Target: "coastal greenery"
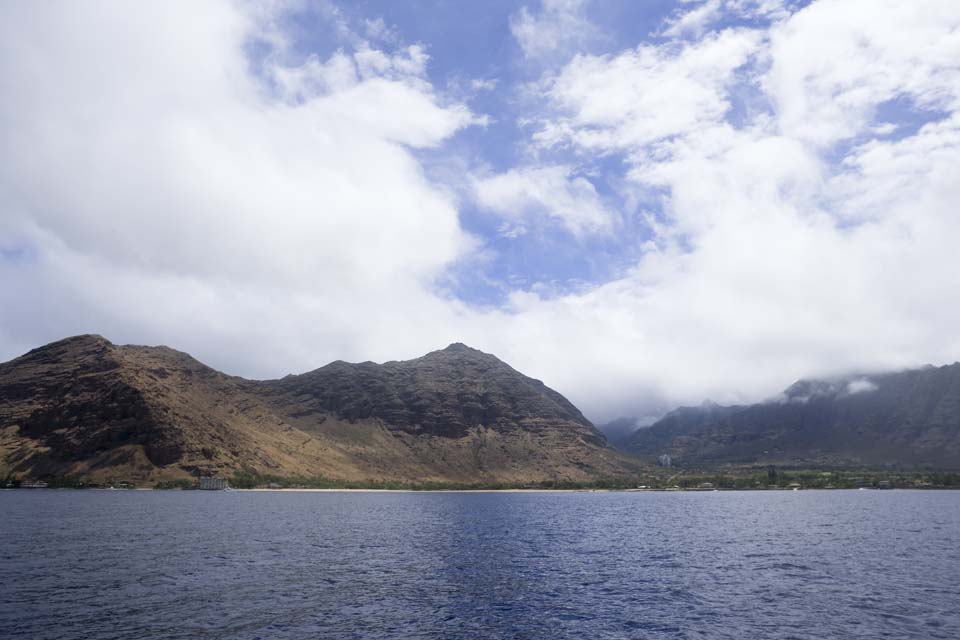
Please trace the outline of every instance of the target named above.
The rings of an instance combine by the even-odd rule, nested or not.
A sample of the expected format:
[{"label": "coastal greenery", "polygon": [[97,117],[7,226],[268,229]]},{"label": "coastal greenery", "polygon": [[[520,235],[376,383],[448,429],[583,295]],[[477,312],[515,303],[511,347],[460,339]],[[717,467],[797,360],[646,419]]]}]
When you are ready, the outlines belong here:
[{"label": "coastal greenery", "polygon": [[542,482],[517,483],[481,482],[476,483],[456,482],[408,482],[393,480],[371,480],[355,481],[339,480],[320,477],[258,475],[247,473],[237,473],[230,480],[230,486],[236,488],[299,488],[322,489],[412,490],[497,490],[520,489],[615,489],[635,488],[636,482],[622,479],[601,479],[585,482],[558,480]]},{"label": "coastal greenery", "polygon": [[[827,470],[819,469],[743,468],[732,467],[725,469],[684,469],[670,468],[653,470],[648,474],[631,477],[601,478],[590,481],[555,480],[521,483],[485,482],[426,482],[370,479],[353,481],[317,477],[258,474],[248,471],[238,472],[228,479],[231,487],[237,489],[346,489],[436,491],[479,490],[688,490],[768,490],[797,488],[810,489],[900,488],[921,489],[960,489],[960,470]],[[41,480],[49,488],[135,488],[132,482],[93,483],[77,477],[53,476],[31,479],[8,474],[0,483],[0,487],[15,488],[28,485],[31,480]],[[195,479],[183,478],[156,482],[152,488],[164,490],[189,490],[198,487]]]},{"label": "coastal greenery", "polygon": [[664,469],[651,474],[632,477],[602,478],[590,481],[554,480],[538,482],[516,483],[479,482],[475,483],[439,482],[407,482],[392,480],[377,480],[351,481],[317,477],[265,475],[243,472],[235,474],[230,480],[231,487],[241,489],[272,488],[400,490],[504,490],[514,489],[557,490],[706,489],[711,488],[730,490],[784,489],[796,487],[807,489],[895,488],[960,488],[960,471],[922,471],[782,469],[764,467],[717,470],[688,470]]},{"label": "coastal greenery", "polygon": [[863,469],[841,470],[807,469],[785,469],[766,467],[761,469],[755,468],[735,468],[720,470],[689,470],[679,471],[657,484],[658,488],[678,487],[682,489],[701,488],[705,483],[719,489],[782,489],[796,487],[807,489],[899,488],[960,488],[960,472],[950,471],[882,470]]},{"label": "coastal greenery", "polygon": [[136,483],[128,481],[94,482],[78,476],[69,476],[47,475],[35,477],[28,477],[20,476],[10,473],[0,481],[0,488],[36,488],[40,487],[50,489],[96,489],[100,488],[135,489]]},{"label": "coastal greenery", "polygon": [[194,480],[182,479],[160,481],[154,485],[154,489],[168,490],[179,489],[184,490],[189,489],[193,489],[195,484]]}]

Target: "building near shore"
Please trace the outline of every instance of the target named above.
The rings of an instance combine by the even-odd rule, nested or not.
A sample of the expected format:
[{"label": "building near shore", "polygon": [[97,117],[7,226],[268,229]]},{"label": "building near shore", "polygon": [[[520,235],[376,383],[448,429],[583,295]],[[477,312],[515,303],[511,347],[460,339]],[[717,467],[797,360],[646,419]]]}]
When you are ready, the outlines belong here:
[{"label": "building near shore", "polygon": [[205,478],[200,478],[198,488],[202,490],[223,490],[230,489],[228,480],[224,478],[212,477],[203,477]]}]

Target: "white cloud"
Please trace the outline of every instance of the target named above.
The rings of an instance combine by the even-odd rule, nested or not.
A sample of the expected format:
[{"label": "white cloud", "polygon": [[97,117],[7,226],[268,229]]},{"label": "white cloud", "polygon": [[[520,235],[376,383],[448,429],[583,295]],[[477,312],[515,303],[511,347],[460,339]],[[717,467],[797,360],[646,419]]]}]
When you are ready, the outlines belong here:
[{"label": "white cloud", "polygon": [[0,299],[5,333],[17,339],[4,345],[5,356],[68,333],[98,331],[119,340],[173,344],[225,368],[264,376],[314,366],[334,355],[393,358],[423,349],[416,326],[422,313],[438,318],[456,317],[459,308],[430,294],[430,283],[476,244],[459,226],[454,200],[428,183],[410,148],[435,146],[474,119],[464,106],[445,104],[421,76],[425,57],[417,46],[390,53],[363,48],[290,68],[269,57],[266,71],[282,91],[278,97],[252,73],[245,47],[261,25],[233,3],[168,3],[133,7],[126,3],[64,4],[7,3],[0,10],[0,149],[0,237],[3,245],[28,252],[30,260],[0,261]]},{"label": "white cloud", "polygon": [[760,33],[748,30],[728,30],[679,49],[644,45],[616,56],[577,56],[555,77],[546,82],[546,92],[557,111],[545,120],[534,138],[540,145],[553,146],[571,143],[590,151],[636,150],[645,145],[676,136],[690,134],[722,120],[730,108],[729,87],[735,80],[734,71],[745,63],[761,42]]},{"label": "white cloud", "polygon": [[528,232],[526,226],[521,223],[502,222],[497,228],[497,232],[500,237],[511,239],[515,239],[524,235]]},{"label": "white cloud", "polygon": [[897,98],[927,109],[956,111],[960,100],[960,15],[956,2],[949,0],[902,2],[895,0],[824,0],[813,4],[773,29],[771,36],[771,68],[766,80],[768,91],[777,104],[777,121],[784,134],[818,145],[826,145],[858,135],[870,127],[876,109],[881,103]]},{"label": "white cloud", "polygon": [[853,380],[847,384],[846,392],[850,395],[875,391],[878,387],[877,385],[868,379],[864,378]]},{"label": "white cloud", "polygon": [[777,21],[789,17],[791,13],[791,5],[797,3],[791,0],[681,0],[681,8],[670,18],[665,21],[662,34],[673,38],[696,37],[725,20],[738,19]]},{"label": "white cloud", "polygon": [[497,88],[498,78],[489,78],[487,79],[473,79],[470,83],[470,88],[474,91],[478,92],[483,91],[492,91]]},{"label": "white cloud", "polygon": [[[798,378],[953,361],[960,356],[959,272],[951,267],[960,236],[954,205],[960,198],[960,131],[956,45],[960,15],[952,2],[898,3],[844,3],[818,2],[764,31],[727,29],[688,43],[642,46],[615,56],[578,56],[547,83],[549,101],[536,140],[553,148],[569,146],[580,154],[620,154],[630,165],[628,176],[637,190],[661,194],[666,222],[652,227],[647,252],[627,276],[580,294],[542,299],[528,292],[512,297],[517,344],[532,344],[536,331],[547,344],[576,344],[578,348],[517,357],[550,374],[560,389],[574,389],[573,398],[610,416],[657,403],[697,403],[705,397],[721,401],[754,401],[773,395]],[[907,112],[874,121],[881,102],[908,95],[908,103],[952,114],[899,139],[868,138],[905,127],[917,115]],[[730,106],[745,95],[754,104],[731,119]],[[824,147],[860,135],[849,149]]]},{"label": "white cloud", "polygon": [[363,25],[364,35],[370,40],[375,41],[379,41],[392,44],[400,42],[401,38],[394,27],[388,26],[382,18],[379,17],[374,19],[363,19]]},{"label": "white cloud", "polygon": [[714,21],[720,16],[723,5],[722,0],[706,0],[694,8],[681,13],[673,19],[668,21],[667,27],[664,31],[664,35],[678,37],[687,34],[700,35],[708,24]]},{"label": "white cloud", "polygon": [[540,9],[532,11],[524,6],[510,19],[510,30],[527,59],[541,60],[565,58],[599,36],[598,31],[586,16],[585,9],[588,0],[541,0]]},{"label": "white cloud", "polygon": [[531,168],[513,169],[507,172],[476,179],[474,183],[475,196],[479,205],[504,217],[515,219],[544,216],[557,220],[576,236],[592,233],[610,232],[613,225],[613,213],[607,209],[592,183],[584,177],[575,175],[569,166],[546,166]]}]

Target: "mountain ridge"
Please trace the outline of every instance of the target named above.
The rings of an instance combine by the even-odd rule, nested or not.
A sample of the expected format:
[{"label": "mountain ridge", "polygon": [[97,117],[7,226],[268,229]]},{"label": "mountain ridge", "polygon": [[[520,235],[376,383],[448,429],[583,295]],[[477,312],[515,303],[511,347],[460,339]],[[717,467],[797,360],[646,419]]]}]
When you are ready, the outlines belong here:
[{"label": "mountain ridge", "polygon": [[642,458],[668,452],[675,460],[695,465],[738,464],[780,464],[822,466],[867,466],[888,465],[960,467],[960,363],[888,372],[844,375],[823,379],[800,379],[775,398],[750,405],[677,408],[646,429],[635,431],[626,448]]},{"label": "mountain ridge", "polygon": [[216,371],[186,353],[162,346],[117,345],[93,333],[50,342],[0,366],[0,472],[26,476],[65,475],[95,478],[122,475],[145,481],[244,472],[351,480],[448,481],[462,482],[578,480],[628,474],[636,468],[633,460],[608,448],[604,437],[564,396],[486,353],[458,343],[407,361],[352,363],[337,361],[311,371],[271,380],[249,380]]}]

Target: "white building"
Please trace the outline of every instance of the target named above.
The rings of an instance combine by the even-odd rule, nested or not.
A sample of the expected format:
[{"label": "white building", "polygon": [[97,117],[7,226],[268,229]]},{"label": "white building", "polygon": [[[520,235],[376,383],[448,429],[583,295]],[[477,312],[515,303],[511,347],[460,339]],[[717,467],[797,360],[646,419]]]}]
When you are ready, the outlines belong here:
[{"label": "white building", "polygon": [[198,488],[202,490],[224,490],[229,488],[229,484],[227,480],[223,478],[211,477],[205,477],[200,479]]}]

